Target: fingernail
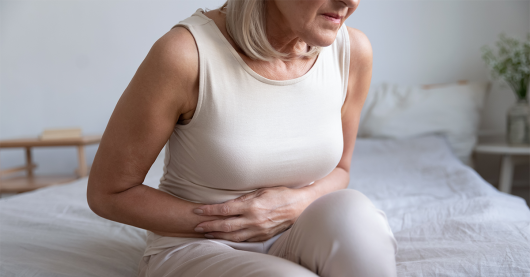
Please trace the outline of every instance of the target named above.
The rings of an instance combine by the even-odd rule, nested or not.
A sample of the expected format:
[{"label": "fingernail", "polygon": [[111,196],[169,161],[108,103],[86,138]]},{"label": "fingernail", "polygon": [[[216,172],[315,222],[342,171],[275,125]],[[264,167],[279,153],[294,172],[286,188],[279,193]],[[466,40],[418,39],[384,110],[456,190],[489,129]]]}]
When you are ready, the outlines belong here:
[{"label": "fingernail", "polygon": [[204,229],[202,227],[198,227],[194,229],[194,231],[199,232],[204,232]]},{"label": "fingernail", "polygon": [[201,209],[194,209],[193,212],[197,214],[203,214],[203,210]]},{"label": "fingernail", "polygon": [[210,239],[214,238],[214,236],[209,234],[208,234],[203,235],[207,238],[211,238]]}]

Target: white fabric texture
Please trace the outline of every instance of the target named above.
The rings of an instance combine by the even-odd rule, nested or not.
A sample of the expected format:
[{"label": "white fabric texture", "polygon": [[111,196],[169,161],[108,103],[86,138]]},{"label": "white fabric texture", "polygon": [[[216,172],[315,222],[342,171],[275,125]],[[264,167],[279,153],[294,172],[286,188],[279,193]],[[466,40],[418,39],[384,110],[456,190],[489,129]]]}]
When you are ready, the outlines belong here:
[{"label": "white fabric texture", "polygon": [[396,258],[399,276],[530,276],[530,211],[523,198],[500,192],[484,180],[474,171],[455,158],[444,138],[431,136],[402,140],[361,140],[356,147],[351,167],[351,180],[350,187],[364,192],[376,206],[384,210],[400,247]]},{"label": "white fabric texture", "polygon": [[[444,139],[440,137],[428,136],[402,140],[358,139],[352,162],[350,187],[363,192],[377,207],[385,212],[399,247],[396,259],[398,276],[530,276],[530,211],[522,198],[499,192],[468,167],[455,158]],[[87,177],[70,184],[46,188],[0,200],[0,277],[13,276],[30,277],[45,276],[136,276],[137,268],[145,247],[146,231],[100,218],[89,209],[86,200]],[[162,174],[163,160],[158,159],[147,175],[144,184],[156,187]]]},{"label": "white fabric texture", "polygon": [[480,122],[481,114],[488,85],[488,82],[469,82],[465,84],[450,84],[435,86],[426,90],[420,86],[416,86],[381,83],[371,87],[363,108],[359,130],[359,136],[364,137],[389,138],[408,138],[430,134],[441,134],[446,137],[455,155],[465,163],[469,164],[470,155],[477,139],[477,133]]}]

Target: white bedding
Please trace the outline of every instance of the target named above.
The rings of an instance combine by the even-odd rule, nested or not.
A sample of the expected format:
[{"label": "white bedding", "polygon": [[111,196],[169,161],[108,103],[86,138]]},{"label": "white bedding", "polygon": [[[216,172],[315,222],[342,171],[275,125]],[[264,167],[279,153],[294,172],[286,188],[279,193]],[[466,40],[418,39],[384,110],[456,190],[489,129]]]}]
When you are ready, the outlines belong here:
[{"label": "white bedding", "polygon": [[530,276],[530,211],[524,199],[500,192],[484,180],[474,171],[459,161],[452,153],[442,137],[429,136],[404,141],[390,140],[361,140],[356,146],[354,158],[352,162],[350,187],[362,191],[379,207],[386,212],[391,227],[398,242],[397,264],[399,276]]},{"label": "white bedding", "polygon": [[[464,165],[453,155],[442,137],[428,136],[406,140],[388,140],[358,139],[352,164],[350,188],[358,189],[367,195],[377,207],[385,211],[398,243],[398,276],[530,276],[530,211],[522,198],[501,193],[483,180],[471,169]],[[138,262],[143,252],[145,234],[144,230],[103,219],[94,214],[88,207],[85,196],[87,179],[83,178],[71,184],[47,188],[0,200],[0,276],[135,276]],[[162,164],[159,158],[143,182],[156,188],[162,171]]]}]

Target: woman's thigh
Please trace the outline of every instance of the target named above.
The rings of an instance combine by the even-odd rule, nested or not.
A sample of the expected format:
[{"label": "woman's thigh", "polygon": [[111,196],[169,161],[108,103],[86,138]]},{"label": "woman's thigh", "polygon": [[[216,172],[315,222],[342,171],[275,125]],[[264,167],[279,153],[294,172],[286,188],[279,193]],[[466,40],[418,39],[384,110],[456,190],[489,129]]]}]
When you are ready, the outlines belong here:
[{"label": "woman's thigh", "polygon": [[397,252],[397,243],[389,226],[385,213],[375,207],[371,201],[361,192],[351,189],[346,189],[333,192],[319,198],[306,208],[289,230],[282,234],[269,250],[268,254],[287,259],[304,266],[321,277],[337,277],[346,276],[350,277],[391,276],[396,276],[396,267],[395,256]]},{"label": "woman's thigh", "polygon": [[190,276],[199,277],[219,277],[223,276],[230,277],[234,276],[243,277],[250,276],[254,277],[285,276],[313,277],[317,276],[309,270],[293,262],[274,256],[260,253],[238,250],[232,248],[226,245],[206,240],[195,242],[181,249],[176,251],[170,248],[155,255],[144,257],[140,264],[140,269],[139,277],[186,277]]}]

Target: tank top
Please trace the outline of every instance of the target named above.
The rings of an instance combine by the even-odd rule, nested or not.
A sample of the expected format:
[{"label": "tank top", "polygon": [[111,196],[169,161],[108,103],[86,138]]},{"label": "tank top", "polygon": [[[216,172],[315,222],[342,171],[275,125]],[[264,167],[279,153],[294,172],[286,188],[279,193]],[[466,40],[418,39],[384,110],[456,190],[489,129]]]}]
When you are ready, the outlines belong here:
[{"label": "tank top", "polygon": [[[198,102],[193,117],[185,124],[176,124],[165,146],[164,168],[158,189],[176,197],[195,203],[213,204],[225,202],[260,188],[280,186],[295,188],[307,186],[329,174],[338,164],[342,156],[343,144],[341,109],[346,97],[349,69],[349,38],[345,23],[341,27],[333,44],[323,48],[310,70],[301,77],[288,80],[272,80],[259,75],[248,66],[221,32],[213,20],[203,14],[203,9],[199,8],[194,14],[175,25],[185,27],[194,37],[199,55],[199,89]],[[144,255],[155,254],[169,247],[184,247],[187,243],[207,238],[184,238],[160,236],[148,231],[147,246]],[[280,234],[265,242],[242,242],[238,243],[217,239],[212,240],[240,249],[259,252],[265,252]]]}]

